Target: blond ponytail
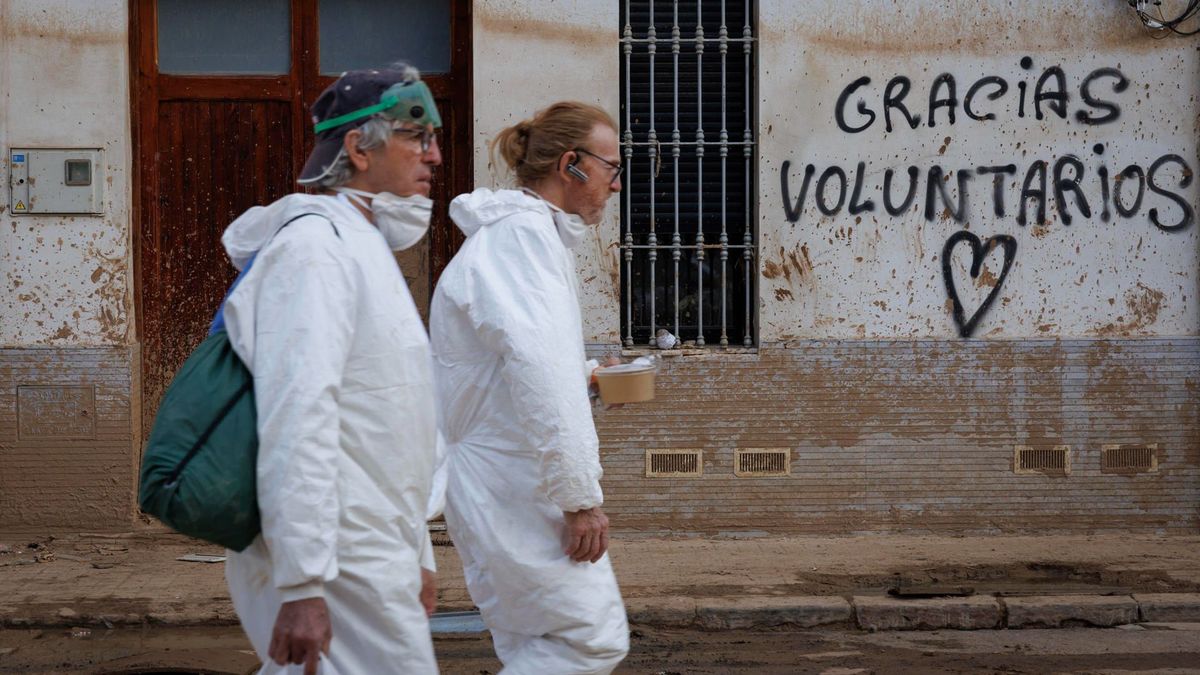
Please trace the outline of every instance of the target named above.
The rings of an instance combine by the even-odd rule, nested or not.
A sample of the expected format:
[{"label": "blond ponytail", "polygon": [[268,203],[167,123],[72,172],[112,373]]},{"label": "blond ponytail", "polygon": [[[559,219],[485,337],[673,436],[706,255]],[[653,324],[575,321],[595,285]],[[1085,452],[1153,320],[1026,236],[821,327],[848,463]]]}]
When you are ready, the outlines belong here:
[{"label": "blond ponytail", "polygon": [[531,186],[556,171],[558,160],[563,154],[583,145],[596,125],[604,125],[616,131],[617,127],[611,116],[598,106],[579,102],[565,101],[556,103],[536,113],[532,119],[522,121],[499,132],[490,145],[490,157],[494,166],[497,152],[505,163],[516,175],[519,186]]}]

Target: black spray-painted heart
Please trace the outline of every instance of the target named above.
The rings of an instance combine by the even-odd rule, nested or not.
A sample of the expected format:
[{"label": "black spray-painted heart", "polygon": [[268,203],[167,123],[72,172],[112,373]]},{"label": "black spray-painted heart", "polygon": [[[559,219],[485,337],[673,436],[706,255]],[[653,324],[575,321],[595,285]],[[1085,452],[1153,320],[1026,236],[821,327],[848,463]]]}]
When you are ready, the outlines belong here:
[{"label": "black spray-painted heart", "polygon": [[[945,244],[942,253],[942,266],[947,293],[953,303],[953,316],[961,337],[967,338],[972,335],[978,323],[986,313],[1002,286],[1014,260],[1017,246],[1016,240],[1010,235],[997,235],[983,241],[969,231],[963,230],[952,235]],[[970,269],[970,275],[972,279],[978,278],[985,259],[997,246],[1003,247],[1004,258],[1003,267],[995,284],[980,306],[974,313],[969,320],[965,320],[964,311],[954,283],[951,261],[951,255],[955,246],[964,241],[970,245],[973,257]]]}]

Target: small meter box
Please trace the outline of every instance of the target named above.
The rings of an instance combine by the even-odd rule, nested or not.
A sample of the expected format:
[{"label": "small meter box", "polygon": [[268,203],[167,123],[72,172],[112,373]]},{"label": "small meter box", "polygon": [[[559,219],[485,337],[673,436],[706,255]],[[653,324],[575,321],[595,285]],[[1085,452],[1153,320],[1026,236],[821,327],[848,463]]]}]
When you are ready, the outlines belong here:
[{"label": "small meter box", "polygon": [[8,159],[10,164],[9,181],[10,195],[9,212],[14,215],[85,214],[102,214],[103,186],[102,151],[98,149],[26,149],[11,148]]}]

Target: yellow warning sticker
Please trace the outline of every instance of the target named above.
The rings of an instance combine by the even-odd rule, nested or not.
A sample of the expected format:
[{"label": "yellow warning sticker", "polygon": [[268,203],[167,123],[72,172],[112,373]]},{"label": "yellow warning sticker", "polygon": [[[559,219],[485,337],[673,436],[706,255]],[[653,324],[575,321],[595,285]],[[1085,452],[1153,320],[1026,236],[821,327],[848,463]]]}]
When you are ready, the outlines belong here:
[{"label": "yellow warning sticker", "polygon": [[13,208],[14,212],[22,212],[26,211],[26,207],[23,201],[18,200]]}]

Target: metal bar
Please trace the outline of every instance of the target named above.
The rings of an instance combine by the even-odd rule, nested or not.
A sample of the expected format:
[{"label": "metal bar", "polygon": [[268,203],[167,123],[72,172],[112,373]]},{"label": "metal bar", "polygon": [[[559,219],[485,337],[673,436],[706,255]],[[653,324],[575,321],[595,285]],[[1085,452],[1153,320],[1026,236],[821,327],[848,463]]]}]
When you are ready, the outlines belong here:
[{"label": "metal bar", "polygon": [[[630,0],[625,0],[625,23],[623,28],[625,40],[623,48],[626,78],[625,89],[625,107],[624,153],[625,177],[629,190],[633,190],[633,151],[630,104],[631,94],[631,81],[632,27],[630,21]],[[632,194],[627,194],[625,200],[624,235],[623,239],[625,247],[623,254],[625,269],[625,326],[624,344],[628,349],[634,346],[632,334],[633,323],[632,315],[633,257],[632,217],[631,212]]]},{"label": "metal bar", "polygon": [[[626,39],[624,37],[620,42],[644,43],[648,43],[649,39],[637,38]],[[747,40],[740,38],[730,38],[725,42],[732,43],[739,43],[744,42]],[[702,37],[699,41],[711,43],[717,43],[721,41],[715,38],[704,40]]]},{"label": "metal bar", "polygon": [[719,51],[721,55],[721,121],[720,142],[721,174],[721,232],[720,236],[721,250],[720,256],[721,264],[721,320],[720,343],[723,347],[728,345],[727,320],[727,272],[728,250],[727,211],[727,168],[728,146],[727,111],[727,73],[728,31],[726,23],[726,2],[722,0],[721,5],[721,19],[719,31]]},{"label": "metal bar", "polygon": [[[721,144],[717,142],[706,142],[684,141],[680,140],[680,146],[694,146],[698,145],[713,146],[718,146]],[[732,146],[740,146],[746,144],[742,141],[730,141],[725,145]],[[631,144],[635,146],[648,146],[653,144],[646,142],[632,142]],[[751,142],[752,146],[755,143]]]},{"label": "metal bar", "polygon": [[[656,222],[656,206],[655,202],[658,159],[658,142],[655,124],[655,76],[657,41],[654,10],[655,2],[651,0],[649,4],[650,12],[648,34],[648,43],[650,82],[650,127],[648,132],[650,165],[650,215],[648,243],[652,246],[657,245]],[[649,289],[650,307],[649,344],[654,344],[656,329],[656,277],[657,249],[651,248],[649,252]]]},{"label": "metal bar", "polygon": [[697,292],[697,330],[696,345],[702,348],[705,344],[703,318],[704,296],[704,271],[705,249],[703,225],[704,196],[703,191],[703,165],[706,146],[703,125],[703,57],[705,49],[704,29],[702,19],[703,0],[697,0],[697,25],[695,35],[695,48],[697,59],[697,115],[696,150],[698,171],[697,192],[697,231],[695,244],[696,250],[698,287]]},{"label": "metal bar", "polygon": [[753,345],[751,322],[753,310],[751,303],[751,273],[754,260],[752,229],[751,169],[752,163],[752,114],[750,93],[753,80],[751,69],[751,51],[750,0],[745,0],[744,5],[743,47],[744,53],[744,75],[743,80],[745,125],[743,135],[743,147],[745,162],[745,184],[744,188],[745,212],[743,243],[744,283],[745,303],[744,307],[745,321],[743,340],[743,345],[748,347]]},{"label": "metal bar", "polygon": [[680,215],[679,210],[680,205],[679,192],[680,157],[679,100],[679,76],[680,30],[678,16],[678,0],[673,0],[672,45],[673,71],[673,114],[672,153],[674,160],[673,190],[674,222],[672,242],[674,309],[674,334],[678,339],[680,334],[679,288],[680,284],[679,265],[681,257]]},{"label": "metal bar", "polygon": [[[732,250],[741,250],[747,247],[742,244],[704,244],[702,249],[709,250],[718,250],[724,248]],[[653,248],[661,250],[669,250],[674,248],[674,244],[639,245],[632,244],[628,246],[633,249],[643,249],[647,250]],[[696,249],[696,246],[689,246],[688,248]]]}]

